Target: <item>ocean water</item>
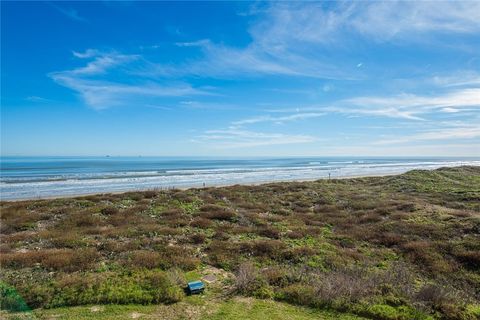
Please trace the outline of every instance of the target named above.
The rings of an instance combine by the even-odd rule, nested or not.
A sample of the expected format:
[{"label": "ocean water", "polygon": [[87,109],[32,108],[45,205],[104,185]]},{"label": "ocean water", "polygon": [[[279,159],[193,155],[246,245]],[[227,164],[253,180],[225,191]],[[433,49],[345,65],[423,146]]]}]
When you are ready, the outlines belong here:
[{"label": "ocean water", "polygon": [[308,180],[312,179],[349,177],[371,175],[395,174],[414,169],[432,169],[463,165],[480,165],[480,158],[353,158],[349,157],[307,158],[272,158],[228,159],[152,157],[1,157],[0,162],[0,199],[5,200],[39,198],[125,191],[172,188],[179,188],[241,184],[247,184],[276,181]]}]

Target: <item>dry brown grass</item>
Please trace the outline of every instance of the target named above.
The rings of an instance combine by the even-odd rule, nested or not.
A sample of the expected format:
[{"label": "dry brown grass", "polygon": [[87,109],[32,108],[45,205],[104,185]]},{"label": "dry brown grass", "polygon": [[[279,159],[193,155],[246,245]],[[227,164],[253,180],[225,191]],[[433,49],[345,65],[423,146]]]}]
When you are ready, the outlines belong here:
[{"label": "dry brown grass", "polygon": [[213,224],[214,223],[210,220],[205,218],[198,217],[194,219],[193,219],[190,224],[193,227],[201,228],[202,229],[206,229],[212,226]]},{"label": "dry brown grass", "polygon": [[211,204],[209,205],[205,205],[200,208],[200,216],[203,218],[217,220],[232,220],[236,217],[236,213],[232,210],[228,208],[216,205]]},{"label": "dry brown grass", "polygon": [[34,229],[37,222],[48,217],[46,215],[38,212],[33,212],[17,204],[18,205],[12,205],[1,209],[1,219],[0,230],[1,234],[9,234],[22,231]]},{"label": "dry brown grass", "polygon": [[114,215],[119,213],[119,209],[115,207],[111,206],[107,206],[109,207],[102,208],[100,212],[105,215]]},{"label": "dry brown grass", "polygon": [[266,227],[259,228],[257,231],[258,234],[262,236],[274,239],[279,239],[280,237],[280,233],[277,229],[270,227],[266,226]]},{"label": "dry brown grass", "polygon": [[0,257],[1,265],[12,268],[22,268],[31,267],[38,265],[49,270],[73,271],[89,269],[97,260],[99,256],[98,252],[94,249],[82,249],[78,250],[64,249],[50,249],[48,250],[21,252],[2,254]]},{"label": "dry brown grass", "polygon": [[151,251],[143,250],[136,250],[128,254],[127,261],[127,265],[133,268],[145,268],[149,269],[158,268],[163,265],[162,256],[160,253]]}]

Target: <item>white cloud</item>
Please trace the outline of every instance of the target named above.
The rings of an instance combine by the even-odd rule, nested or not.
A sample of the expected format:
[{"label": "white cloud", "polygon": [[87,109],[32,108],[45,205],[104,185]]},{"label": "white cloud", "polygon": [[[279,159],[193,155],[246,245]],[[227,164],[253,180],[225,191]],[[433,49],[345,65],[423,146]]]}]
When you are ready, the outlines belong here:
[{"label": "white cloud", "polygon": [[369,108],[365,107],[361,108],[343,107],[326,107],[321,109],[327,111],[334,113],[339,113],[347,115],[367,115],[381,117],[394,118],[398,118],[412,120],[417,120],[423,121],[424,119],[420,117],[415,115],[415,112],[411,111],[403,111],[393,107],[386,106],[381,108]]},{"label": "white cloud", "polygon": [[462,111],[459,109],[447,107],[446,108],[442,108],[441,111],[447,113],[457,113]]},{"label": "white cloud", "polygon": [[391,157],[396,156],[400,157],[411,156],[426,156],[430,157],[435,156],[443,157],[447,156],[454,157],[465,156],[478,157],[478,144],[466,143],[424,142],[426,143],[420,143],[408,145],[363,145],[353,146],[337,145],[315,150],[315,153],[312,153],[313,156],[323,155],[327,154],[331,156],[351,156],[351,154],[369,156],[378,156],[383,157],[387,156]]},{"label": "white cloud", "polygon": [[24,99],[31,102],[42,103],[51,101],[49,99],[38,96],[29,96]]},{"label": "white cloud", "polygon": [[[300,119],[302,114],[309,115],[335,113],[353,116],[372,116],[403,119],[409,120],[422,121],[428,120],[433,115],[441,113],[450,114],[455,113],[476,112],[480,112],[480,88],[462,88],[447,92],[429,96],[425,96],[410,94],[402,94],[390,96],[363,96],[334,101],[328,105],[317,105],[293,108],[271,109],[266,111],[272,113],[298,113]],[[239,123],[250,123],[273,120],[281,117],[262,116],[257,118],[247,119]]]},{"label": "white cloud", "polygon": [[[363,62],[357,58],[353,61],[338,59],[337,52],[344,52],[348,47],[345,33],[355,33],[359,36],[380,41],[391,41],[399,36],[403,39],[414,33],[460,33],[469,34],[480,31],[479,17],[480,3],[470,2],[389,2],[336,3],[331,4],[312,2],[290,3],[281,2],[269,3],[265,7],[252,9],[255,19],[249,30],[252,41],[242,49],[216,43],[208,39],[175,43],[184,50],[201,50],[203,57],[198,60],[172,65],[161,64],[148,61],[140,55],[127,55],[116,52],[105,53],[94,49],[72,53],[78,59],[90,59],[83,67],[49,74],[55,81],[78,92],[91,107],[102,108],[121,103],[121,98],[116,98],[108,92],[121,92],[126,95],[147,96],[175,96],[205,94],[206,89],[200,90],[183,83],[164,85],[166,79],[178,79],[188,76],[230,78],[245,76],[275,75],[338,79],[362,79]],[[446,113],[476,108],[479,104],[479,88],[467,88],[462,91],[456,91],[436,98],[412,95],[400,95],[389,97],[360,97],[336,102],[324,110],[352,115],[369,115],[418,120],[423,120],[423,114],[435,110]],[[478,85],[480,79],[476,73],[462,82],[461,77],[448,76],[434,78],[433,82],[446,87],[456,88],[466,85]],[[108,75],[112,71],[117,79],[128,74],[131,83],[120,83]],[[271,117],[244,120],[282,122]],[[327,85],[319,89],[328,92],[334,87]]]},{"label": "white cloud", "polygon": [[436,76],[432,77],[431,82],[437,86],[450,87],[459,87],[476,86],[480,86],[480,74],[474,71],[469,70],[463,71],[455,72],[452,76],[452,74],[444,76]]},{"label": "white cloud", "polygon": [[191,74],[199,76],[215,77],[250,76],[258,74],[263,75],[277,75],[322,77],[317,73],[321,67],[319,62],[310,64],[310,69],[305,68],[305,63],[301,63],[301,57],[276,57],[259,49],[255,43],[245,48],[235,48],[213,43],[207,39],[194,42],[177,44],[177,46],[190,47],[194,46],[200,48],[204,55],[203,59],[173,68],[165,68],[165,66],[156,66],[160,74],[166,71],[172,74],[180,75]]},{"label": "white cloud", "polygon": [[337,34],[348,31],[356,32],[361,35],[379,40],[388,40],[395,37],[412,36],[412,32],[423,33],[430,32],[474,33],[480,31],[480,3],[473,1],[374,1],[370,2],[357,2],[328,4],[320,2],[311,2],[291,3],[279,2],[273,3],[264,11],[265,19],[252,27],[252,33],[256,41],[269,48],[273,48],[282,51],[292,43],[334,43],[342,39]]},{"label": "white cloud", "polygon": [[53,3],[49,3],[50,5],[51,6],[69,18],[76,21],[81,22],[88,22],[88,20],[83,17],[81,17],[75,9],[71,8],[63,8]]},{"label": "white cloud", "polygon": [[230,110],[237,109],[240,107],[238,106],[233,104],[227,103],[207,102],[199,101],[185,100],[187,101],[180,101],[179,104],[187,108],[193,109],[224,110]]},{"label": "white cloud", "polygon": [[87,58],[95,58],[85,66],[68,71],[67,72],[71,74],[82,75],[95,75],[105,73],[108,69],[112,69],[114,67],[121,66],[137,60],[141,59],[141,56],[137,55],[128,55],[120,54],[116,52],[106,53],[99,52],[96,50],[89,49],[84,53],[73,52],[74,56],[84,59]]},{"label": "white cloud", "polygon": [[456,33],[474,33],[480,31],[480,3],[476,1],[379,1],[363,5],[366,3],[358,3],[359,9],[352,14],[347,23],[352,26],[359,32],[367,36],[371,36],[381,40],[386,40],[398,37],[406,38],[404,37],[414,38],[413,33],[441,32]]},{"label": "white cloud", "polygon": [[281,145],[305,143],[309,143],[318,140],[314,137],[307,135],[294,135],[278,133],[266,133],[243,130],[241,130],[234,128],[230,128],[225,130],[211,130],[207,131],[202,135],[198,136],[196,142],[209,143],[216,148],[225,149],[242,148],[263,146],[276,145]]},{"label": "white cloud", "polygon": [[242,125],[259,123],[263,122],[267,122],[280,123],[299,120],[303,120],[313,118],[317,118],[325,115],[327,113],[311,112],[307,113],[298,113],[286,116],[280,116],[274,117],[270,115],[260,116],[250,118],[236,121],[231,123],[238,126]]},{"label": "white cloud", "polygon": [[[195,61],[188,61],[174,65],[161,64],[148,61],[139,55],[123,55],[115,52],[107,53],[92,49],[83,52],[73,52],[74,56],[81,59],[94,59],[83,67],[68,71],[70,74],[91,75],[105,73],[107,69],[136,63],[138,67],[128,69],[129,73],[137,77],[144,77],[152,79],[166,78],[177,79],[188,76],[227,78],[236,78],[244,76],[278,75],[333,79],[363,79],[363,62],[351,61],[347,57],[339,60],[336,54],[349,51],[348,45],[344,42],[351,38],[345,33],[356,33],[361,36],[383,41],[410,35],[416,32],[427,33],[444,32],[471,33],[480,31],[479,17],[480,3],[470,2],[388,2],[340,3],[330,4],[313,2],[291,3],[279,2],[269,3],[261,10],[251,9],[256,18],[249,30],[252,40],[247,46],[239,48],[213,42],[208,39],[186,42],[177,42],[176,46],[188,49],[194,47],[202,51],[203,57]],[[478,77],[467,81],[479,82]],[[449,80],[436,79],[440,82]]]},{"label": "white cloud", "polygon": [[420,120],[424,119],[420,115],[436,112],[443,112],[447,113],[469,111],[473,108],[475,109],[480,108],[480,88],[466,88],[452,91],[434,96],[421,96],[410,94],[402,94],[389,97],[378,97],[374,96],[358,97],[344,100],[338,103],[338,106],[327,108],[327,110],[343,113],[358,114],[365,114],[403,118],[414,120]]},{"label": "white cloud", "polygon": [[204,39],[200,40],[191,42],[178,42],[174,44],[180,47],[203,47],[211,44],[211,41],[208,39]]},{"label": "white cloud", "polygon": [[[472,126],[472,125],[460,127],[452,127],[432,129],[426,131],[422,131],[413,135],[409,135],[396,138],[384,139],[375,142],[374,144],[383,145],[399,144],[408,143],[419,141],[432,141],[439,140],[441,141],[455,139],[472,139],[480,137],[480,123],[476,126]],[[480,145],[477,145],[477,150],[480,154]]]},{"label": "white cloud", "polygon": [[473,34],[480,31],[480,2],[462,2],[458,1],[440,2],[389,1],[387,2],[364,2],[338,3],[312,2],[273,2],[263,6],[254,5],[250,13],[255,19],[249,30],[252,41],[243,48],[233,47],[213,42],[208,39],[175,43],[180,47],[196,47],[203,51],[204,58],[175,67],[171,67],[158,65],[150,71],[154,74],[189,75],[212,77],[222,77],[264,75],[279,75],[334,79],[360,79],[364,77],[362,73],[364,62],[350,61],[346,55],[344,60],[336,58],[339,53],[349,52],[349,39],[361,37],[378,41],[392,41],[398,38],[402,41],[426,41],[425,36],[447,33]]},{"label": "white cloud", "polygon": [[72,51],[72,53],[75,57],[83,59],[85,58],[89,58],[97,56],[101,54],[102,53],[95,49],[87,49],[84,53],[80,52]]},{"label": "white cloud", "polygon": [[206,95],[211,94],[205,90],[197,89],[188,84],[182,83],[173,83],[166,85],[136,76],[135,82],[127,82],[132,78],[131,73],[144,66],[145,62],[141,56],[137,55],[126,55],[115,52],[105,53],[93,49],[89,49],[83,53],[73,52],[74,56],[83,59],[93,59],[84,66],[69,70],[49,73],[49,76],[56,82],[61,85],[76,91],[87,105],[95,109],[105,109],[110,107],[126,105],[144,105],[151,104],[156,102],[155,98],[166,97],[182,97],[196,95]]},{"label": "white cloud", "polygon": [[111,82],[92,80],[85,80],[67,76],[54,75],[53,78],[56,82],[79,93],[87,105],[98,110],[117,106],[130,105],[139,105],[146,104],[146,102],[153,101],[152,98],[165,97],[179,97],[195,95],[205,95],[209,93],[193,88],[188,84],[173,86],[163,86],[153,83],[148,83],[139,85],[123,84]]}]

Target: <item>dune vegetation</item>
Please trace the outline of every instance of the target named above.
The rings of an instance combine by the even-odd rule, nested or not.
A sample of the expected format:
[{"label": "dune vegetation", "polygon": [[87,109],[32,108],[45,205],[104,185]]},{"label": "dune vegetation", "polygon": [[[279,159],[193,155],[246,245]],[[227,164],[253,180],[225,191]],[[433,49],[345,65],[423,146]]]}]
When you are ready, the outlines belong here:
[{"label": "dune vegetation", "polygon": [[[394,176],[274,183],[252,186],[237,185],[228,187],[135,192],[1,203],[0,287],[2,315],[13,318],[27,315],[40,317],[78,311],[77,319],[87,318],[84,313],[103,319],[118,318],[118,312],[131,312],[138,305],[139,315],[145,318],[161,309],[163,318],[215,319],[256,318],[282,310],[293,319],[343,319],[480,319],[480,167],[456,167],[431,171],[417,170]],[[183,291],[186,281],[204,278],[207,288],[204,296],[187,297]],[[106,310],[103,315],[90,311],[91,307]]]}]

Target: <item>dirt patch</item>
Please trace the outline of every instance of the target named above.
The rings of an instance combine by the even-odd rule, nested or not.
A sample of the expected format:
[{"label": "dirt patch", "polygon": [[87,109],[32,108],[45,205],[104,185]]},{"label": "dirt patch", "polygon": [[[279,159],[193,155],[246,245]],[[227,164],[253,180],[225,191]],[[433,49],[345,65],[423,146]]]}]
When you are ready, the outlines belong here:
[{"label": "dirt patch", "polygon": [[202,276],[202,280],[208,283],[212,283],[216,281],[217,279],[217,277],[216,276],[212,274],[209,274],[207,275],[203,277]]},{"label": "dirt patch", "polygon": [[208,277],[213,279],[214,276],[215,280],[212,281],[214,281],[217,279],[223,279],[230,278],[234,277],[233,273],[225,271],[225,270],[211,266],[207,266],[202,272],[205,276],[202,278],[206,278]]},{"label": "dirt patch", "polygon": [[91,312],[102,312],[104,311],[104,307],[102,306],[92,306],[90,309]]},{"label": "dirt patch", "polygon": [[135,312],[133,312],[130,314],[130,318],[133,319],[137,319],[143,316],[144,314],[139,313]]}]

